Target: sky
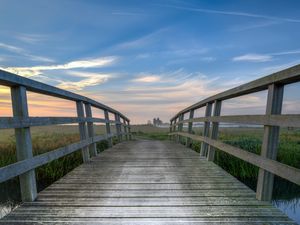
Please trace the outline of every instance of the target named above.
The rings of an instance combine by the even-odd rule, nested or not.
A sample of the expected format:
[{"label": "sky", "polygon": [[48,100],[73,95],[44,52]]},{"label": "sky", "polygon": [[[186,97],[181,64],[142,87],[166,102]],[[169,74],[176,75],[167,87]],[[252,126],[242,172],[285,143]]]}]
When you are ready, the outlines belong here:
[{"label": "sky", "polygon": [[[155,117],[159,117],[166,122],[181,109],[212,95],[252,80],[300,63],[300,0],[246,0],[242,1],[232,0],[220,1],[201,0],[130,1],[112,0],[107,1],[77,0],[29,0],[25,1],[9,0],[0,0],[0,68],[23,76],[84,95],[115,108],[129,117],[132,123],[145,123]],[[29,93],[30,116],[44,115],[55,116],[75,115],[75,104],[67,101],[57,101],[56,99]],[[226,114],[257,113],[264,113],[266,93],[259,93],[253,95],[228,101],[222,112]],[[296,107],[300,102],[295,96],[300,87],[292,85],[287,92],[284,111],[300,113]],[[7,116],[11,114],[11,105],[9,97],[9,89],[0,86],[0,116]],[[103,115],[96,110],[95,115]]]}]

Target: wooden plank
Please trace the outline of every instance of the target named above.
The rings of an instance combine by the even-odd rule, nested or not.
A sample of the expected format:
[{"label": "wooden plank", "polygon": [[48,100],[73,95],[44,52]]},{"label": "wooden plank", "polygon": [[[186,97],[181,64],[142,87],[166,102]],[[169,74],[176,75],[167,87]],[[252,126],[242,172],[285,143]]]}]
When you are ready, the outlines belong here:
[{"label": "wooden plank", "polygon": [[[280,127],[276,126],[264,126],[264,134],[261,152],[261,156],[269,159],[276,160],[279,142],[279,133]],[[259,170],[258,178],[256,195],[259,200],[264,200],[271,201],[272,197],[273,188],[274,176],[273,174],[261,168]],[[284,89],[283,85],[277,85],[273,84],[269,86],[267,102],[266,113],[267,115],[276,114],[281,114],[283,99],[283,93]]]},{"label": "wooden plank", "polygon": [[[192,133],[193,123],[194,122],[189,122],[188,125],[188,133]],[[189,113],[189,119],[193,119],[194,115],[194,110],[190,110]],[[191,143],[192,140],[189,138],[187,138],[186,141],[186,146],[189,147]],[[171,132],[171,128],[170,126],[170,130]]]},{"label": "wooden plank", "polygon": [[[298,114],[286,114],[282,115],[245,115],[223,116],[218,116],[200,117],[191,119],[187,119],[180,122],[182,123],[197,122],[217,122],[232,123],[236,123],[254,125],[266,125],[270,126],[291,127],[300,127],[300,115]],[[176,124],[172,124],[172,126],[176,126],[178,123]]]},{"label": "wooden plank", "polygon": [[89,145],[98,142],[107,138],[106,136],[96,136],[96,137],[88,139],[87,140],[71,144],[57,149],[50,152],[48,152],[14,163],[7,166],[3,167],[0,168],[0,182],[3,182],[7,180],[27,172],[52,161],[55,160],[72,153]]},{"label": "wooden plank", "polygon": [[[284,224],[293,223],[284,214],[267,202],[256,200],[254,192],[236,179],[211,162],[197,157],[188,159],[174,157],[183,152],[193,155],[197,154],[181,145],[169,142],[151,141],[137,141],[133,142],[124,142],[116,145],[103,153],[91,159],[90,163],[81,165],[59,180],[41,192],[35,202],[23,204],[0,221],[5,224],[54,224],[161,224],[246,224],[261,223]],[[118,151],[127,152],[130,156],[117,158]],[[155,159],[143,157],[150,154],[151,149],[156,155]],[[152,162],[160,165],[167,162],[168,166],[153,166]],[[132,163],[143,163],[138,167],[131,167]],[[181,163],[189,164],[184,166],[176,167]],[[139,154],[143,154],[142,159],[137,159]]]},{"label": "wooden plank", "polygon": [[210,145],[218,149],[236,157],[252,164],[270,172],[274,174],[290,181],[296,184],[300,185],[300,169],[295,168],[281,163],[255,154],[239,148],[226,144],[220,141],[213,140],[209,138],[205,138],[200,136],[188,134],[186,133],[176,133],[176,135],[181,135],[192,138],[195,140],[208,142],[207,143]]},{"label": "wooden plank", "polygon": [[[211,139],[216,140],[218,137],[219,123],[217,122],[213,122],[212,125]],[[223,103],[219,100],[216,100],[214,103],[214,110],[213,115],[216,116],[220,116],[221,110],[221,103]],[[214,161],[215,152],[215,148],[213,146],[209,146],[207,156],[207,160],[210,161]]]},{"label": "wooden plank", "polygon": [[204,106],[208,103],[213,102],[216,100],[224,100],[256,92],[260,91],[267,90],[269,85],[274,83],[279,84],[287,84],[294,83],[300,81],[300,65],[296,65],[287,69],[277,72],[250,82],[231,89],[215,95],[205,99],[186,108],[177,113],[172,119],[183,113],[185,113],[192,109],[200,108]]},{"label": "wooden plank", "polygon": [[[203,157],[207,155],[208,148],[208,144],[204,142],[201,143],[200,156],[202,156]],[[210,126],[210,122],[207,122],[207,120],[204,124],[203,135],[204,137],[208,137],[209,135]],[[212,103],[208,103],[206,104],[205,115],[206,117],[211,116],[212,107]]]},{"label": "wooden plank", "polygon": [[[17,158],[18,161],[28,160],[32,159],[33,155],[32,150],[32,146],[30,128],[26,127],[27,128],[16,128],[15,131],[16,144]],[[27,101],[26,88],[22,86],[11,87],[11,94],[13,113],[14,118],[28,118],[28,108]],[[37,194],[36,180],[35,175],[35,170],[31,169],[19,175],[21,193],[22,201],[26,202],[27,201],[32,201],[36,198]]]},{"label": "wooden plank", "polygon": [[[87,134],[89,138],[95,137],[94,136],[94,126],[92,121],[88,121],[86,125],[87,125]],[[97,155],[97,152],[96,143],[93,143],[89,145],[89,154],[93,157]],[[87,103],[85,105],[86,118],[91,119],[92,117],[92,113],[91,104]]]},{"label": "wooden plank", "polygon": [[[85,122],[80,122],[78,125],[79,129],[80,139],[81,141],[85,141],[88,137],[86,136],[88,136],[86,127]],[[81,101],[77,101],[76,104],[77,110],[77,114],[79,118],[83,118],[85,117],[84,114],[83,102]],[[89,162],[90,158],[89,150],[87,146],[85,146],[84,148],[83,146],[81,153],[82,151],[82,155],[83,161],[84,163]]]},{"label": "wooden plank", "polygon": [[[107,122],[105,123],[106,129],[106,134],[109,135],[111,134],[110,124],[111,123]],[[105,120],[109,121],[107,120],[109,120],[109,114],[108,110],[104,110],[104,112]],[[112,138],[108,138],[108,143],[109,147],[112,147],[113,145]]]}]

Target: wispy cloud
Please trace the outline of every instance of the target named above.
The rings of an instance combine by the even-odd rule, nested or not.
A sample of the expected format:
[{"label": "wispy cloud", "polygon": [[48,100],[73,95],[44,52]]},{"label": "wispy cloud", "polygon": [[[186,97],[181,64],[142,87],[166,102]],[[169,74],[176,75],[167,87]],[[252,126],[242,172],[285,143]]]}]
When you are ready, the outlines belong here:
[{"label": "wispy cloud", "polygon": [[263,62],[270,61],[272,60],[272,56],[271,55],[255,54],[247,54],[239,56],[233,58],[233,61],[239,61],[256,62]]},{"label": "wispy cloud", "polygon": [[280,24],[283,22],[273,21],[273,20],[271,21],[265,21],[259,22],[252,24],[248,24],[238,25],[231,28],[228,30],[235,32],[245,31],[254,29],[267,27]]},{"label": "wispy cloud", "polygon": [[291,18],[279,17],[272,16],[259,14],[237,11],[232,11],[216,10],[201,8],[197,8],[187,7],[172,5],[159,5],[162,6],[172,8],[180,10],[190,11],[203,13],[216,14],[234,16],[244,17],[257,18],[271,20],[281,22],[287,22],[296,23],[300,23],[300,19]]},{"label": "wispy cloud", "polygon": [[33,44],[39,43],[44,41],[48,39],[49,38],[45,35],[39,34],[31,34],[21,33],[17,33],[15,36],[15,38],[22,41],[26,43]]},{"label": "wispy cloud", "polygon": [[15,53],[19,55],[21,55],[32,61],[49,62],[54,62],[54,60],[47,57],[40,56],[31,54],[29,52],[22,48],[15,46],[3,43],[0,43],[0,49],[3,49],[10,52]]},{"label": "wispy cloud", "polygon": [[234,61],[238,61],[255,62],[265,62],[270,61],[272,60],[274,56],[280,56],[287,55],[300,54],[300,50],[292,50],[288,51],[276,52],[264,54],[259,54],[251,53],[234,57],[232,60]]},{"label": "wispy cloud", "polygon": [[156,75],[142,75],[144,76],[140,76],[132,80],[134,82],[146,83],[150,83],[157,82],[161,80],[161,77]]},{"label": "wispy cloud", "polygon": [[78,91],[82,90],[87,87],[94,86],[104,83],[110,78],[114,75],[110,74],[95,73],[85,72],[69,71],[68,74],[76,77],[80,77],[85,78],[78,81],[59,81],[60,83],[56,86],[63,89]]},{"label": "wispy cloud", "polygon": [[101,67],[108,66],[116,62],[117,58],[117,57],[112,56],[110,57],[103,57],[91,59],[79,60],[69,62],[64,64],[60,64],[45,66],[22,67],[12,67],[0,68],[7,71],[23,76],[27,77],[31,77],[40,75],[43,71],[56,70],[65,70],[81,68],[97,68]]}]

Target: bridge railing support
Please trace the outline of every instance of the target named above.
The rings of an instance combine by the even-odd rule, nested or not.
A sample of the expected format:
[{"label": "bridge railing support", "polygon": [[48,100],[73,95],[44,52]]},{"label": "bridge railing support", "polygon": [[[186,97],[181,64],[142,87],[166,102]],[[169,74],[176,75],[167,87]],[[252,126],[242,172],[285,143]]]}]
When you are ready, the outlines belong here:
[{"label": "bridge railing support", "polygon": [[[201,144],[200,156],[206,156],[208,161],[214,161],[216,150],[224,152],[258,167],[259,171],[256,194],[257,199],[267,201],[271,201],[274,178],[274,174],[294,183],[300,185],[300,169],[292,167],[276,161],[279,142],[279,135],[280,127],[300,127],[300,114],[281,114],[283,99],[284,86],[293,83],[300,82],[300,65],[298,65],[287,69],[253,81],[210,97],[178,112],[170,121],[170,134],[176,142],[182,137],[200,142]],[[218,140],[219,126],[219,122],[238,124],[263,125],[264,129],[263,141],[260,155],[255,154],[237,147],[230,145]],[[266,113],[262,115],[235,115],[221,116],[221,104],[225,100],[234,98],[265,90],[269,91],[266,106]],[[204,122],[204,127],[202,136],[191,134],[191,122]],[[191,112],[205,106],[205,117],[191,117]],[[183,132],[182,129],[184,123],[188,123],[188,132]],[[190,118],[185,120],[181,117],[190,111]],[[214,105],[213,115],[211,115],[212,109]],[[213,128],[210,129],[211,123]]]},{"label": "bridge railing support", "polygon": [[[83,96],[45,84],[4,71],[0,69],[0,85],[10,87],[13,113],[13,117],[0,117],[0,129],[15,129],[16,146],[17,162],[0,168],[0,183],[18,176],[20,181],[20,185],[22,201],[33,201],[37,195],[37,190],[35,173],[35,169],[52,161],[81,150],[84,163],[88,163],[92,157],[97,155],[97,148],[96,144],[101,141],[108,140],[110,148],[112,145],[112,138],[117,137],[122,141],[122,135],[131,138],[129,119],[118,111],[110,107]],[[30,128],[36,126],[62,125],[65,124],[78,124],[79,129],[80,141],[53,150],[39,155],[33,156],[32,141]],[[76,103],[77,116],[73,117],[30,117],[29,114],[27,99],[27,91],[54,97],[55,97]],[[94,123],[101,123],[105,124],[106,130],[106,135],[95,135],[94,127]],[[94,118],[92,114],[92,108],[103,110],[105,113],[105,118]],[[117,128],[117,133],[111,133],[110,124],[115,124]],[[109,113],[115,114],[115,120],[109,120]],[[121,129],[122,125],[125,128],[123,133]],[[122,118],[123,123],[120,120]]]},{"label": "bridge railing support", "polygon": [[[33,157],[31,136],[30,127],[24,127],[22,128],[15,128],[16,145],[17,155],[17,160],[20,161],[25,160],[29,160]],[[11,87],[11,94],[13,113],[14,119],[24,120],[29,118],[28,109],[26,89],[24,86]],[[35,175],[35,171],[36,170],[32,169],[27,171],[19,176],[21,193],[22,201],[26,202],[27,201],[32,201],[36,198],[37,194],[36,180]]]}]

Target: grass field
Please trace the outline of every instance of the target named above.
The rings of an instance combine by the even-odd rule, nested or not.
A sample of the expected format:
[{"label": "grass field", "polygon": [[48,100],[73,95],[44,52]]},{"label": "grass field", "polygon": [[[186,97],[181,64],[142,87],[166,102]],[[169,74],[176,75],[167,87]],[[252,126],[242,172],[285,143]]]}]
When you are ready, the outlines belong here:
[{"label": "grass field", "polygon": [[[35,127],[31,129],[33,148],[33,154],[36,155],[44,153],[69,144],[75,142],[79,141],[78,126],[49,126],[47,127]],[[68,172],[82,163],[81,151],[77,152],[53,161],[36,169],[36,173],[38,185],[38,189],[40,190],[57,180]],[[262,146],[263,128],[220,128],[220,132],[219,139],[227,143],[260,155],[261,144]],[[278,161],[282,162],[288,165],[299,168],[300,166],[300,131],[283,129],[280,135],[280,143],[278,153]],[[225,153],[217,151],[215,159],[215,162],[227,171],[236,177],[242,180],[257,180],[258,168]],[[14,134],[14,130],[0,130],[0,167],[16,162],[16,155]],[[134,138],[139,139],[166,140],[168,139],[169,128],[160,128],[147,125],[133,125],[131,129]],[[105,134],[105,126],[96,125],[95,130],[97,135]],[[191,148],[199,153],[201,143],[197,142],[193,142]],[[102,142],[97,145],[98,151],[103,151],[107,146],[107,142]],[[203,129],[197,128],[192,131],[196,134],[201,134]],[[16,183],[18,178],[16,178],[8,182]]]}]

